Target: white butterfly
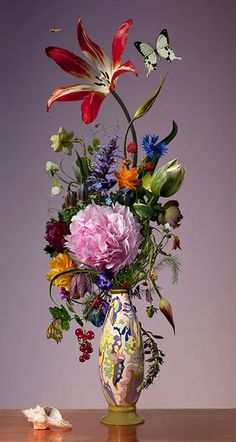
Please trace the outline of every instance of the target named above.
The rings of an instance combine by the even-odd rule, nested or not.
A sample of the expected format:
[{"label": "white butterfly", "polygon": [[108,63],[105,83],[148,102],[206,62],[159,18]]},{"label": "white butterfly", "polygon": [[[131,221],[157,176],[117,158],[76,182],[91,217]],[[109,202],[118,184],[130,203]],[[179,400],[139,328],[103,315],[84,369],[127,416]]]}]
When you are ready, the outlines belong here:
[{"label": "white butterfly", "polygon": [[168,34],[166,29],[163,29],[159,35],[156,42],[156,48],[154,48],[150,45],[144,42],[136,41],[134,44],[137,49],[142,55],[144,58],[144,62],[148,70],[147,77],[150,75],[151,71],[156,70],[157,62],[160,58],[160,57],[164,58],[168,61],[172,61],[175,59],[180,60],[183,58],[175,56],[173,49],[169,45],[169,39]]}]

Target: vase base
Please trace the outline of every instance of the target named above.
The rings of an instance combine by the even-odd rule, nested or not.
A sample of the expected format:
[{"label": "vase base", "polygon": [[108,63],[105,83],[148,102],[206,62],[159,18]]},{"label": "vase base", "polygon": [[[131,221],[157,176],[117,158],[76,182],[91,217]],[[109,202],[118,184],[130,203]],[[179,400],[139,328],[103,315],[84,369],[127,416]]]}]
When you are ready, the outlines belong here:
[{"label": "vase base", "polygon": [[126,407],[118,406],[110,406],[109,405],[107,415],[103,416],[100,422],[107,425],[136,425],[144,423],[144,419],[137,414],[135,406]]}]

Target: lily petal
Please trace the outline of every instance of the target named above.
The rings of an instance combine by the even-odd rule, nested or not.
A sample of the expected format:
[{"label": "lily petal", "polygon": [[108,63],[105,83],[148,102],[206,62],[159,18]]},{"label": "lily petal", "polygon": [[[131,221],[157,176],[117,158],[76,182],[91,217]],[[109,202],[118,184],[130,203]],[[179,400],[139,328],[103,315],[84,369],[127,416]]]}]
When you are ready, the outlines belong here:
[{"label": "lily petal", "polygon": [[137,76],[138,76],[138,72],[134,65],[133,65],[131,61],[127,60],[129,61],[126,62],[122,65],[116,70],[114,72],[111,79],[110,92],[112,92],[115,88],[115,81],[118,76],[124,73],[128,72],[132,72]]},{"label": "lily petal", "polygon": [[88,124],[92,122],[96,119],[98,113],[101,105],[106,95],[102,93],[98,92],[94,92],[88,96],[83,102],[81,106],[81,111],[82,119],[84,123]]},{"label": "lily petal", "polygon": [[91,87],[87,85],[82,85],[74,84],[76,85],[72,85],[65,87],[57,88],[52,94],[48,101],[47,107],[47,111],[49,111],[51,107],[52,104],[56,101],[77,101],[85,99],[91,95],[94,91],[94,87]]},{"label": "lily petal", "polygon": [[77,30],[77,34],[79,43],[81,50],[87,58],[93,62],[98,68],[101,73],[105,75],[106,71],[109,77],[110,76],[111,70],[111,60],[104,50],[90,39],[84,29],[81,18],[78,23]]},{"label": "lily petal", "polygon": [[127,42],[128,32],[133,23],[133,19],[129,19],[120,25],[115,34],[112,45],[112,67],[114,70],[120,65],[123,52]]},{"label": "lily petal", "polygon": [[57,47],[49,47],[45,49],[46,54],[56,62],[63,70],[72,75],[76,77],[81,79],[85,79],[91,81],[97,81],[96,75],[96,71],[85,61],[81,58],[73,53],[65,49]]}]

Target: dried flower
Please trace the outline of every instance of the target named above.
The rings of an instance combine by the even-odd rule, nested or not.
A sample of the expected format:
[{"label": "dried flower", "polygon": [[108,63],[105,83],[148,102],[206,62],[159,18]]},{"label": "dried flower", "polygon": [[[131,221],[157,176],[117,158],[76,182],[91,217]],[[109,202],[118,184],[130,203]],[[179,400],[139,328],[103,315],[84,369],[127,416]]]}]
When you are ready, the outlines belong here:
[{"label": "dried flower", "polygon": [[151,280],[152,281],[156,281],[158,277],[157,272],[153,269],[149,272],[149,276]]},{"label": "dried flower", "polygon": [[181,247],[180,242],[180,238],[176,235],[174,235],[173,238],[173,243],[172,250],[176,250],[178,247],[181,251],[182,250]]}]

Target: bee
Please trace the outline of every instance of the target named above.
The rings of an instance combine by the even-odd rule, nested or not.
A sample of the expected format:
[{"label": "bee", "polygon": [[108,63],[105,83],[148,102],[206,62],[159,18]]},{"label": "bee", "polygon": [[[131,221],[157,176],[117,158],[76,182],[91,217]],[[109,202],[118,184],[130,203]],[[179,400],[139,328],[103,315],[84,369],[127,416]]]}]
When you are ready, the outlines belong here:
[{"label": "bee", "polygon": [[59,32],[63,29],[59,28],[52,28],[52,30],[51,28],[49,32],[54,33]]}]

